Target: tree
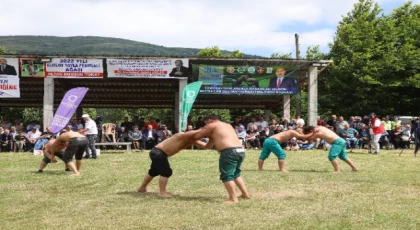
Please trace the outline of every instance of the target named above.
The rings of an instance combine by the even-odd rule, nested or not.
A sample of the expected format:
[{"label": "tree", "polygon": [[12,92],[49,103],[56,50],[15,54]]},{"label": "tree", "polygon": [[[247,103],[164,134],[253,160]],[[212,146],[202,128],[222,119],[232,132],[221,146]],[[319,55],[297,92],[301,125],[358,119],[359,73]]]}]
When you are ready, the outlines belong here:
[{"label": "tree", "polygon": [[326,59],[327,55],[321,52],[320,51],[320,46],[318,45],[314,46],[308,46],[306,51],[306,55],[305,59],[310,60],[321,60]]},{"label": "tree", "polygon": [[243,58],[244,56],[243,52],[242,54],[238,49],[235,49],[233,52],[228,54],[227,57],[238,58]]},{"label": "tree", "polygon": [[232,52],[222,52],[219,47],[220,46],[213,46],[202,49],[197,54],[198,57],[220,57],[239,58],[243,58],[244,56],[243,52],[242,54],[238,49],[236,49]]},{"label": "tree", "polygon": [[[411,95],[419,94],[419,60],[420,56],[419,47],[419,6],[414,6],[409,2],[397,9],[389,16],[381,15],[382,9],[371,0],[359,0],[352,11],[345,16],[339,24],[334,41],[330,46],[331,50],[330,55],[334,62],[330,71],[327,82],[319,92],[328,92],[330,98],[321,102],[322,107],[343,115],[366,114],[370,111],[374,111],[380,114],[402,114],[408,111],[420,111],[417,105],[419,101]],[[413,93],[407,97],[407,92]]]},{"label": "tree", "polygon": [[270,58],[277,59],[292,59],[292,53],[280,54],[282,53],[272,53]]},{"label": "tree", "polygon": [[201,50],[197,53],[198,58],[199,57],[222,57],[222,52],[220,50],[219,46],[213,46],[205,48]]}]

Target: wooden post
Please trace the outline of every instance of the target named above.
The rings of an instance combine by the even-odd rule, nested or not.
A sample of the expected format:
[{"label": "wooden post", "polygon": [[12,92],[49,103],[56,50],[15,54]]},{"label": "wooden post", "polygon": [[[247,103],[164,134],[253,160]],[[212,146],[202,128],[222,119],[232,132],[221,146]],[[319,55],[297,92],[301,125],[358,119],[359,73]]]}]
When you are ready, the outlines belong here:
[{"label": "wooden post", "polygon": [[43,108],[43,130],[46,131],[46,128],[50,125],[54,115],[53,111],[54,105],[54,78],[44,78],[44,89]]}]

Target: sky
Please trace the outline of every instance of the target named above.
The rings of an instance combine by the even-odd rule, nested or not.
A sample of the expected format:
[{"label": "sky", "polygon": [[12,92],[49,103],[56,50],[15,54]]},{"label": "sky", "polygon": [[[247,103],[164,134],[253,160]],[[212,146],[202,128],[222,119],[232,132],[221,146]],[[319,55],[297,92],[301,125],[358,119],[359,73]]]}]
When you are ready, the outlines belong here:
[{"label": "sky", "polygon": [[[170,47],[201,48],[213,46],[218,46],[222,49],[231,51],[237,49],[244,53],[268,57],[273,53],[291,53],[295,57],[295,33],[299,35],[300,50],[303,57],[308,46],[320,45],[321,51],[328,52],[328,44],[332,42],[336,28],[342,16],[351,11],[357,0],[178,0],[39,0],[35,1],[31,0],[0,0],[0,5],[6,5],[8,10],[2,10],[0,21],[4,22],[0,31],[0,36],[16,35],[85,36],[98,36],[120,38],[143,42]],[[395,8],[402,6],[407,0],[376,0],[383,9],[385,14],[389,14]],[[420,0],[413,0],[413,4],[420,4]]]}]

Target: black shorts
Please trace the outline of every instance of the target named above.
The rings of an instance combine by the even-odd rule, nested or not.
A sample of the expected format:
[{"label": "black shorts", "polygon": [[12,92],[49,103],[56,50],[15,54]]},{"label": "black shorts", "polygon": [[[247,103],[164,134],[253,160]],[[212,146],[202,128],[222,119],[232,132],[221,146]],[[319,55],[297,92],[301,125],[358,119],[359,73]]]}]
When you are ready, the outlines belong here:
[{"label": "black shorts", "polygon": [[148,173],[150,176],[155,177],[159,175],[164,177],[168,177],[169,178],[172,174],[172,170],[170,167],[167,154],[161,150],[157,148],[152,148],[149,154],[151,161],[152,161],[150,169]]},{"label": "black shorts", "polygon": [[85,137],[74,137],[69,140],[69,144],[66,148],[65,153],[64,155],[68,162],[70,162],[72,159],[75,154],[76,161],[77,160],[82,160],[83,156],[84,153],[88,145],[88,139]]}]

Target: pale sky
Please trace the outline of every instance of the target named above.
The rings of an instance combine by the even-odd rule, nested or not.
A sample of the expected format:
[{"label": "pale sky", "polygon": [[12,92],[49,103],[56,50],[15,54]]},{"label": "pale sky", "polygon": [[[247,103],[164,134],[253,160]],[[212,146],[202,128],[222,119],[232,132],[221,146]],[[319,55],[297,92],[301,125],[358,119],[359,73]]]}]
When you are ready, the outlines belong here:
[{"label": "pale sky", "polygon": [[[295,45],[294,34],[299,33],[301,48],[301,55],[305,54],[307,46],[320,45],[323,52],[328,52],[328,45],[332,40],[338,23],[343,15],[350,11],[357,0],[179,0],[28,0],[0,0],[0,5],[7,6],[7,10],[1,10],[0,21],[4,22],[0,31],[0,35],[40,35],[63,36],[99,36],[121,38],[170,47],[201,48],[217,45],[223,49],[229,50],[238,49],[243,53],[265,56],[270,56],[272,52],[287,53],[292,52],[294,57]],[[403,5],[407,0],[377,0],[387,15],[395,8]],[[414,0],[415,4],[420,4],[420,0]]]}]

